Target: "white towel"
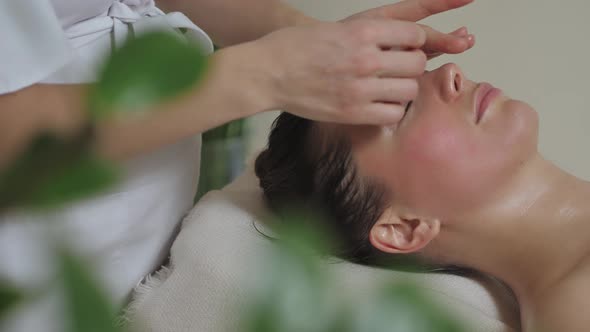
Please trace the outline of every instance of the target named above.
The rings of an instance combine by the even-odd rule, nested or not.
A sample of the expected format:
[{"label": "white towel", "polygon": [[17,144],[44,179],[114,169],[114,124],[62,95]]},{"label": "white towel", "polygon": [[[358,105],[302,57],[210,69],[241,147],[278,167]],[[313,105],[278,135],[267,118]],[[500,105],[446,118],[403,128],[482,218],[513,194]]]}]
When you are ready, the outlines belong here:
[{"label": "white towel", "polygon": [[[257,267],[253,258],[264,256],[274,245],[256,230],[253,223],[269,214],[264,205],[253,172],[249,171],[235,182],[221,191],[211,192],[201,200],[186,219],[182,229],[172,248],[171,264],[139,287],[125,317],[136,331],[180,332],[185,331],[240,331],[239,318],[243,313],[240,305],[247,303],[249,291],[255,286],[249,276],[255,276]],[[339,288],[353,290],[361,302],[363,295],[383,283],[402,279],[415,281],[454,314],[465,321],[470,331],[493,332],[517,331],[519,326],[518,307],[510,292],[489,280],[475,280],[454,275],[434,274],[414,274],[367,267],[345,262],[336,264],[326,264],[325,268],[339,278],[335,281],[343,286]],[[256,228],[260,229],[265,227],[258,223]]]}]

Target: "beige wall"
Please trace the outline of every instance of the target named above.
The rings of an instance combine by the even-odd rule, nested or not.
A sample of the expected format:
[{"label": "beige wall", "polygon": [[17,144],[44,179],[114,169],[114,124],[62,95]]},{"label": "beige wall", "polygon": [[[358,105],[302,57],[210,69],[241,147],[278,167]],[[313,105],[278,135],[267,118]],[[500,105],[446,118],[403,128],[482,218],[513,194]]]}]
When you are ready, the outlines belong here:
[{"label": "beige wall", "polygon": [[[473,4],[464,9],[428,19],[424,22],[443,31],[451,31],[464,24],[476,35],[478,43],[475,48],[466,54],[452,57],[447,56],[432,62],[429,66],[433,68],[450,61],[459,64],[469,78],[476,81],[488,81],[501,88],[512,97],[523,100],[533,105],[540,114],[541,123],[540,134],[540,149],[543,155],[578,176],[590,180],[590,132],[590,85],[587,80],[590,76],[590,19],[590,1],[581,0],[556,1],[552,0],[478,0]],[[383,0],[289,0],[288,2],[309,14],[321,19],[338,19],[360,10],[389,3]],[[264,114],[251,121],[253,131],[251,151],[259,150],[265,144],[269,123],[276,114]]]}]

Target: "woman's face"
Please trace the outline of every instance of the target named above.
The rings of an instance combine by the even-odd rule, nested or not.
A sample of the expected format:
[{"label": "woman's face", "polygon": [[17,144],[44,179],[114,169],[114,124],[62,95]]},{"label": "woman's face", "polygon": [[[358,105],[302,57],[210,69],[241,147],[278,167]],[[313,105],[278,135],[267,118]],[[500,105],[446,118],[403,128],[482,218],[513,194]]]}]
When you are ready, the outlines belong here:
[{"label": "woman's face", "polygon": [[352,140],[353,152],[361,174],[376,177],[392,191],[394,205],[423,216],[452,219],[457,216],[457,211],[464,213],[483,208],[488,201],[503,188],[526,161],[534,157],[537,152],[538,120],[536,112],[527,104],[507,98],[498,90],[493,90],[489,84],[480,84],[467,80],[456,65],[448,64],[425,74],[419,79],[420,92],[418,97],[413,101],[399,124],[387,127],[359,126],[344,127],[344,131]]}]

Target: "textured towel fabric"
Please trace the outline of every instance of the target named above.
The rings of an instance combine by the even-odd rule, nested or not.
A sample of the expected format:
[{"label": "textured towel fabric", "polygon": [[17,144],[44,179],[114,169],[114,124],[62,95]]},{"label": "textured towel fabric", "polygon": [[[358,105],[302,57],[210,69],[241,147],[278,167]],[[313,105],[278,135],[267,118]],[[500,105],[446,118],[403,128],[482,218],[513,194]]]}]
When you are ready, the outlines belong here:
[{"label": "textured towel fabric", "polygon": [[[182,229],[172,248],[170,266],[163,269],[139,286],[125,316],[134,330],[141,331],[175,332],[186,331],[240,331],[240,305],[245,303],[250,289],[257,286],[251,276],[256,274],[256,258],[264,257],[273,248],[274,244],[256,230],[269,231],[258,222],[270,214],[265,208],[253,172],[249,170],[235,182],[220,191],[210,193],[201,200],[186,219]],[[519,331],[518,306],[511,293],[505,288],[492,280],[482,278],[477,280],[453,275],[408,273],[367,267],[345,262],[331,262],[323,267],[338,278],[336,282],[342,285],[340,289],[354,291],[354,298],[362,302],[363,296],[369,293],[384,282],[409,279],[415,281],[454,314],[465,321],[470,331],[483,332]]]}]

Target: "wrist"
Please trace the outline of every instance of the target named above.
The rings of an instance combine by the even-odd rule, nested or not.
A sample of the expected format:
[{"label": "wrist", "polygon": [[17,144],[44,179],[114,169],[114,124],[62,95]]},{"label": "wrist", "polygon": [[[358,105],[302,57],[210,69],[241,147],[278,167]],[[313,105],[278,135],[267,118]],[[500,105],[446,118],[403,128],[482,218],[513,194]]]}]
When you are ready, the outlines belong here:
[{"label": "wrist", "polygon": [[274,96],[272,80],[272,71],[269,67],[268,55],[263,53],[264,51],[259,42],[255,41],[230,47],[217,51],[212,58],[212,71],[209,84],[217,87],[218,91],[223,91],[228,101],[236,106],[236,118],[248,117],[264,111],[273,110],[276,104]]}]

